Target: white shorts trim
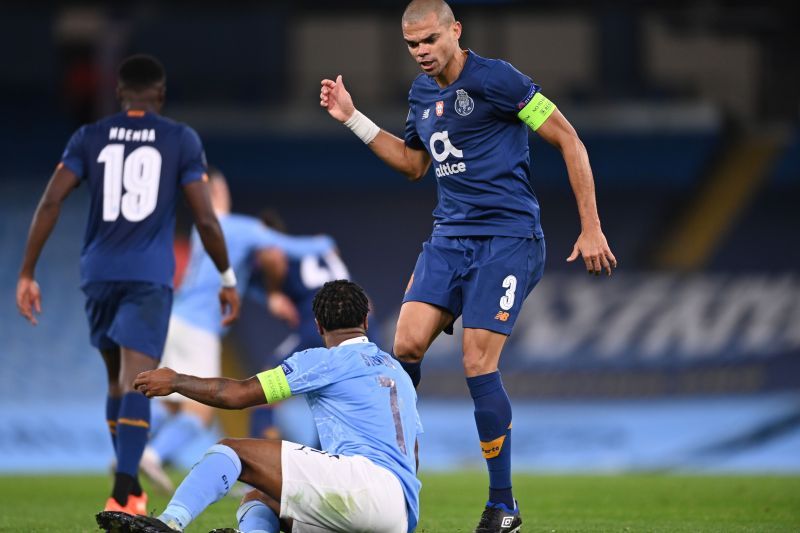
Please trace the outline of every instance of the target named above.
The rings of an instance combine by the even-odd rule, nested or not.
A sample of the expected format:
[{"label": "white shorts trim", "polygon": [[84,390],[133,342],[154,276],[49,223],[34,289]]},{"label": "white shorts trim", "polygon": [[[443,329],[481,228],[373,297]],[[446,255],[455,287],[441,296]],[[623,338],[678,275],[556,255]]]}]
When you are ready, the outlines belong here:
[{"label": "white shorts trim", "polygon": [[[201,377],[219,377],[221,373],[221,342],[217,335],[192,325],[180,318],[173,315],[170,319],[167,337],[162,359],[159,365],[161,367],[168,367],[180,373]],[[169,401],[188,401],[187,397],[174,393],[163,398]]]},{"label": "white shorts trim", "polygon": [[293,533],[336,532],[407,533],[407,512],[404,492],[398,478],[388,470],[361,456],[336,456],[288,441],[283,441],[281,452],[283,483],[281,501],[281,517],[294,519]]}]

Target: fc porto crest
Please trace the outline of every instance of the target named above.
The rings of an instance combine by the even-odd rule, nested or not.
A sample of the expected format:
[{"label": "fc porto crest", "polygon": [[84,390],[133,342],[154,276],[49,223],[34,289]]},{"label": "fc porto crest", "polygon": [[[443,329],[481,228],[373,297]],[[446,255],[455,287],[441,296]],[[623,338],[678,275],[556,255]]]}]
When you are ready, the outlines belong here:
[{"label": "fc porto crest", "polygon": [[470,97],[466,91],[462,89],[458,89],[456,92],[457,96],[455,102],[455,110],[459,115],[463,116],[467,116],[473,112],[474,108],[474,100]]}]

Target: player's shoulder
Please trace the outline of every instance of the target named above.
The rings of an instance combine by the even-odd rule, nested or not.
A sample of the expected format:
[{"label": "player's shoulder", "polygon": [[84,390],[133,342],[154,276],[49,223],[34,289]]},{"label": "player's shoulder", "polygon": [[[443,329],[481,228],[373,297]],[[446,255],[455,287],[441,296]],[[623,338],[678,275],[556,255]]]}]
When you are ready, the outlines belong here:
[{"label": "player's shoulder", "polygon": [[519,72],[509,61],[497,58],[490,58],[484,57],[470,50],[469,52],[471,60],[473,63],[475,72],[479,75],[489,75],[490,73],[495,74],[505,72]]}]

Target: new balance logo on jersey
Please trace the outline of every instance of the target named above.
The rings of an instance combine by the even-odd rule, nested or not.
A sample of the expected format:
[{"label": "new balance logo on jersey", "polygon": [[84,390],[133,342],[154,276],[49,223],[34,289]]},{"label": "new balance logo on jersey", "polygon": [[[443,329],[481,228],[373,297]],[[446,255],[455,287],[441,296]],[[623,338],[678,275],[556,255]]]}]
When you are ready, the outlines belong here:
[{"label": "new balance logo on jersey", "polygon": [[[449,139],[448,130],[441,132],[436,132],[431,135],[429,143],[431,155],[440,164],[435,168],[435,173],[437,177],[442,177],[465,172],[467,168],[464,162],[443,163],[447,159],[451,156],[458,158],[463,158],[463,152],[454,146]],[[438,149],[441,143],[441,151]]]},{"label": "new balance logo on jersey", "polygon": [[109,131],[109,140],[144,142],[153,142],[156,140],[155,129],[141,129],[137,130],[113,127]]},{"label": "new balance logo on jersey", "polygon": [[423,120],[428,119],[430,114],[430,108],[426,108],[423,112],[422,117]]}]

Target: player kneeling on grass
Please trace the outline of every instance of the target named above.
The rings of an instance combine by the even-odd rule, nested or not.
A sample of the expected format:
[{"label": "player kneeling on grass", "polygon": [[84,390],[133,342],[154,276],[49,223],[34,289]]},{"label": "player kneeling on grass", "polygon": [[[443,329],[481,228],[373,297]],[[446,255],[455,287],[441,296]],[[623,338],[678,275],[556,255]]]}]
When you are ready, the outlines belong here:
[{"label": "player kneeling on grass", "polygon": [[294,394],[305,394],[317,427],[323,451],[286,441],[258,439],[225,439],[211,447],[178,488],[164,512],[156,518],[104,512],[97,515],[98,525],[110,531],[153,532],[181,531],[209,505],[223,497],[238,478],[256,489],[245,498],[237,513],[239,531],[279,532],[335,531],[412,532],[418,519],[420,481],[416,478],[416,441],[422,430],[416,407],[416,394],[410,379],[397,361],[366,338],[368,301],[362,289],[353,282],[339,280],[326,283],[314,297],[313,310],[325,347],[294,353],[280,366],[245,380],[192,377],[164,368],[139,374],[134,386],[149,397],[178,393],[213,407],[237,409],[283,400]]}]

